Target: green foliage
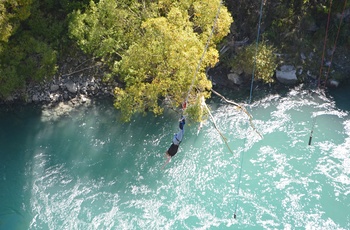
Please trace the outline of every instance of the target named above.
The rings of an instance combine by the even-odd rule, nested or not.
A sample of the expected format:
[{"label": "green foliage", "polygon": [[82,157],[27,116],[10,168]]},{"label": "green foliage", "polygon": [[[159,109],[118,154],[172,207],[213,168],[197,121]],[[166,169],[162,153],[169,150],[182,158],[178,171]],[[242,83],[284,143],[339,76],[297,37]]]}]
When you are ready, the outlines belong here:
[{"label": "green foliage", "polygon": [[30,14],[30,6],[32,2],[31,0],[2,0],[0,3],[0,42],[7,42],[11,35],[15,32],[18,27],[20,22],[28,18]]},{"label": "green foliage", "polygon": [[4,85],[0,90],[0,94],[4,96],[8,95],[12,91],[21,87],[29,80],[40,81],[53,75],[57,71],[56,60],[57,62],[56,52],[49,47],[46,43],[37,40],[28,33],[20,35],[18,40],[13,40],[5,47],[4,52],[0,54],[1,71],[0,74],[0,82]]},{"label": "green foliage", "polygon": [[235,58],[232,63],[232,68],[243,69],[246,74],[253,74],[254,63],[256,59],[255,71],[254,76],[255,76],[255,80],[259,79],[266,83],[274,82],[273,76],[275,70],[277,66],[277,58],[275,54],[276,50],[273,46],[266,44],[266,42],[261,42],[258,46],[258,50],[256,53],[256,45],[252,44],[246,47],[240,52],[238,54]]},{"label": "green foliage", "polygon": [[[127,84],[125,89],[117,88],[115,92],[116,97],[115,106],[122,111],[124,120],[129,120],[132,114],[146,111],[151,111],[155,114],[160,114],[163,110],[159,104],[159,98],[165,98],[169,106],[176,107],[181,105],[186,97],[194,76],[196,68],[203,52],[205,44],[193,30],[193,23],[189,20],[186,12],[177,7],[172,7],[168,13],[167,17],[150,18],[141,25],[144,32],[142,39],[130,46],[123,59],[115,64],[115,72],[121,74],[123,81]],[[208,97],[208,92],[211,88],[211,83],[206,77],[204,72],[206,66],[214,66],[218,59],[218,52],[212,46],[207,52],[195,80],[193,89],[190,93],[189,97],[192,108],[198,108],[199,104],[196,98],[203,96]],[[199,121],[198,114],[198,110],[190,109],[189,114]]]},{"label": "green foliage", "polygon": [[57,20],[57,19],[54,15],[50,14],[48,14],[40,9],[37,1],[34,7],[33,5],[32,12],[33,12],[31,17],[30,17],[28,21],[28,25],[30,29],[31,34],[40,39],[52,45],[58,46],[59,39],[58,38],[62,39],[65,35],[66,37],[65,23],[67,23],[63,20]]},{"label": "green foliage", "polygon": [[[75,39],[83,51],[109,63],[114,74],[119,76],[125,84],[125,88],[115,88],[115,107],[122,110],[123,120],[129,120],[134,113],[144,113],[150,111],[157,115],[163,113],[163,106],[160,102],[165,98],[168,106],[175,107],[179,106],[186,98],[199,61],[201,57],[215,19],[220,0],[208,0],[204,1],[194,0],[162,1],[157,2],[151,1],[128,1],[102,0],[97,3],[91,2],[89,8],[83,13],[78,10],[71,15],[71,22],[69,26],[70,36]],[[203,96],[207,97],[211,88],[211,82],[206,78],[205,67],[214,66],[218,59],[218,53],[215,47],[216,43],[228,34],[232,19],[226,8],[222,6],[217,25],[213,38],[204,57],[188,99],[194,104],[198,103],[196,98]]]},{"label": "green foliage", "polygon": [[[192,6],[193,10],[193,28],[196,32],[200,31],[201,38],[203,42],[206,42],[211,32],[214,20],[213,20],[216,16],[218,9],[219,5],[219,1],[206,0],[204,1],[194,1]],[[226,7],[222,6],[220,8],[220,13],[217,22],[217,26],[215,30],[215,35],[211,41],[213,44],[217,43],[223,39],[229,32],[230,26],[232,24],[233,20],[231,16]]]},{"label": "green foliage", "polygon": [[9,95],[15,90],[21,89],[28,82],[38,82],[50,77],[56,72],[57,68],[56,64],[59,53],[63,51],[63,47],[72,47],[72,43],[69,43],[67,30],[68,26],[67,15],[70,9],[84,8],[84,2],[90,2],[87,0],[69,0],[6,0],[0,2],[0,97],[4,97]]},{"label": "green foliage", "polygon": [[190,104],[186,109],[186,114],[190,117],[192,121],[196,122],[200,122],[207,119],[208,115],[208,113],[206,109],[202,107],[202,99],[201,97],[197,97],[194,103]]},{"label": "green foliage", "polygon": [[5,98],[11,95],[12,92],[17,89],[24,86],[25,82],[24,79],[18,77],[16,70],[14,66],[4,66],[0,65],[0,98]]},{"label": "green foliage", "polygon": [[[70,13],[74,11],[79,9],[84,10],[89,5],[90,1],[91,0],[59,0],[59,2],[61,6],[65,13],[69,14]],[[54,0],[56,1],[58,0]]]},{"label": "green foliage", "polygon": [[141,24],[141,18],[137,13],[136,5],[130,7],[122,1],[108,0],[102,0],[97,4],[91,1],[89,7],[84,14],[79,10],[75,11],[71,16],[71,21],[69,25],[69,31],[71,38],[75,39],[80,47],[83,51],[96,57],[108,59],[115,57],[119,60],[123,54],[133,41],[139,37],[140,33],[139,29]]}]

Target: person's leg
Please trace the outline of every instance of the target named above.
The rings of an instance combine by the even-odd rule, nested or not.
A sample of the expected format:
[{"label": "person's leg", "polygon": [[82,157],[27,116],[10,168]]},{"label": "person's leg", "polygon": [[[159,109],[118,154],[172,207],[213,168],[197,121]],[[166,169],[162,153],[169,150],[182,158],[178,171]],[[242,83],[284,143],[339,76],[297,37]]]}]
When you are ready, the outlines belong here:
[{"label": "person's leg", "polygon": [[162,168],[162,169],[170,162],[171,158],[172,157],[168,154],[168,150],[165,155],[167,159]]}]

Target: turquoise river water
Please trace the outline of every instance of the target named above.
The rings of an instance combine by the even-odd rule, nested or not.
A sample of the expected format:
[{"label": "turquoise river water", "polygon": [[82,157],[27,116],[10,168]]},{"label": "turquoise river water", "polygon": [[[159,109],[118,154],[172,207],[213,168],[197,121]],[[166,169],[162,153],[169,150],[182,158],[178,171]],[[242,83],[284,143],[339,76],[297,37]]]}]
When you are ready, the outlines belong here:
[{"label": "turquoise river water", "polygon": [[[53,229],[220,229],[350,229],[350,87],[325,94],[300,88],[291,89],[282,94],[267,94],[256,96],[251,104],[245,104],[246,108],[254,117],[253,121],[262,138],[250,127],[247,115],[234,107],[215,98],[208,101],[218,127],[226,137],[233,154],[228,149],[209,118],[197,134],[197,125],[188,121],[185,128],[185,136],[178,153],[165,168],[161,169],[165,161],[164,152],[170,145],[173,134],[177,131],[178,114],[167,110],[163,116],[136,117],[131,123],[124,124],[119,122],[119,113],[107,102],[99,102],[89,107],[76,110],[57,118],[44,116],[40,108],[2,106],[0,113],[0,230]],[[308,145],[310,134],[315,121],[312,143]],[[229,99],[236,100],[232,95],[226,94]]]}]

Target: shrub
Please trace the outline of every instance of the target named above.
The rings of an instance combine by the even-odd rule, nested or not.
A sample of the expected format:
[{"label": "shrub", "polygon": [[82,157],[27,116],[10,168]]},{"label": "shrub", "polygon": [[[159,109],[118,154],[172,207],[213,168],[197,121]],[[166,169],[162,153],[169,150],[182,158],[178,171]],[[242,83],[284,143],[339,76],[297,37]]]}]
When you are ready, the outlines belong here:
[{"label": "shrub", "polygon": [[239,69],[243,69],[246,74],[253,74],[254,66],[255,63],[255,74],[254,72],[255,80],[261,80],[265,83],[269,83],[274,82],[273,76],[275,70],[277,66],[277,58],[275,54],[276,50],[273,46],[266,44],[266,42],[261,42],[258,46],[258,50],[256,53],[256,45],[252,44],[246,47],[241,51],[238,54],[233,60],[231,64],[231,67]]}]

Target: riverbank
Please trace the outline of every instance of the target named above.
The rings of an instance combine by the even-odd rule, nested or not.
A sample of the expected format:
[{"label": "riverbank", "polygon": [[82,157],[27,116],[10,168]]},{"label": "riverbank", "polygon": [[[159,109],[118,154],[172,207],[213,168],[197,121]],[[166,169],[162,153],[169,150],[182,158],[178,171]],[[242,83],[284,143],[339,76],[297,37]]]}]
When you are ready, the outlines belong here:
[{"label": "riverbank", "polygon": [[93,99],[103,97],[113,97],[113,90],[119,84],[116,82],[102,80],[107,69],[99,62],[88,58],[84,55],[79,55],[79,57],[67,57],[59,64],[59,68],[57,72],[54,76],[39,83],[37,82],[31,82],[5,99],[0,101],[0,104],[36,104],[48,107],[54,107],[61,104],[68,104],[71,106],[78,106],[84,104],[89,104]]},{"label": "riverbank", "polygon": [[[74,108],[83,105],[90,105],[92,100],[106,97],[113,99],[114,95],[113,92],[115,87],[121,84],[112,80],[107,81],[103,80],[108,69],[104,67],[102,63],[88,58],[84,55],[80,55],[78,58],[68,57],[60,63],[58,73],[50,80],[46,80],[39,84],[36,82],[29,83],[24,89],[18,91],[4,100],[0,102],[0,104],[30,104],[43,106],[43,110],[47,111],[51,110],[51,112],[47,112],[47,117],[51,116],[56,117],[65,114]],[[219,64],[216,68],[210,69],[207,74],[213,84],[215,90],[230,92],[235,92],[240,95],[244,95],[249,96],[251,84],[251,76],[244,76],[241,74],[238,84],[229,77],[231,70]],[[301,80],[292,84],[284,84],[278,81],[272,84],[264,84],[260,81],[255,81],[253,85],[254,92],[258,91],[274,93],[282,92],[294,87],[299,84],[304,84],[304,88],[317,88],[317,79],[313,76],[308,76],[304,70],[303,77],[299,75],[297,77]]]}]

